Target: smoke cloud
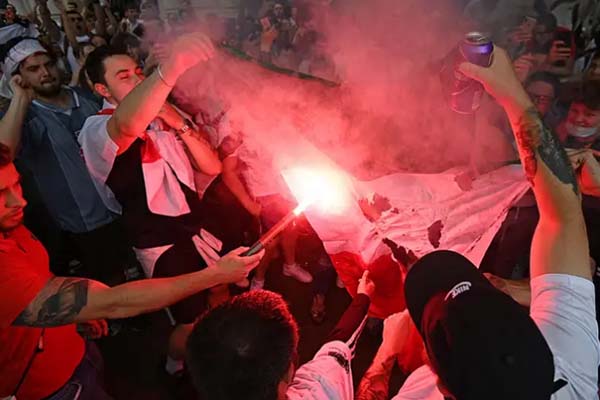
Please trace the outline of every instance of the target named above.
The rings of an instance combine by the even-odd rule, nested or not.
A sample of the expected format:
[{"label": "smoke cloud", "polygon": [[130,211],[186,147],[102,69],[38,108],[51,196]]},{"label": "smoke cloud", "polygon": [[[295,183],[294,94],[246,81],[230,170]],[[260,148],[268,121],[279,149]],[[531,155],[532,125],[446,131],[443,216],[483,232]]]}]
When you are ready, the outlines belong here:
[{"label": "smoke cloud", "polygon": [[467,164],[472,143],[472,117],[461,116],[450,111],[442,97],[438,75],[441,59],[456,45],[468,28],[460,19],[460,15],[447,0],[426,1],[416,0],[348,0],[329,6],[314,6],[311,23],[320,34],[317,46],[335,64],[336,76],[324,76],[340,83],[334,87],[277,73],[222,51],[215,59],[188,72],[180,81],[174,94],[179,102],[192,112],[204,111],[214,114],[226,108],[234,126],[272,155],[295,159],[301,163],[308,156],[297,142],[307,140],[357,178],[368,179],[398,171],[423,172],[439,172],[454,166]]}]

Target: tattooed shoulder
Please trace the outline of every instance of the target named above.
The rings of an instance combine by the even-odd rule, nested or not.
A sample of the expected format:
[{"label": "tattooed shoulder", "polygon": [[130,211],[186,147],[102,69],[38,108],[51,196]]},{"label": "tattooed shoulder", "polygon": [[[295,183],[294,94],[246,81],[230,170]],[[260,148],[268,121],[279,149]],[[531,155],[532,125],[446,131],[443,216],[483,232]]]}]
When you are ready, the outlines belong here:
[{"label": "tattooed shoulder", "polygon": [[52,278],[28,306],[17,318],[12,325],[23,326],[48,327],[58,326],[72,323],[75,318],[87,303],[89,280],[81,278]]},{"label": "tattooed shoulder", "polygon": [[533,186],[533,179],[538,171],[537,158],[537,154],[541,160],[546,165],[553,175],[563,183],[571,186],[575,194],[579,195],[579,191],[577,183],[577,179],[564,149],[554,132],[545,126],[540,115],[534,107],[527,109],[519,121],[515,134],[518,145],[522,153],[524,168],[527,178]]}]

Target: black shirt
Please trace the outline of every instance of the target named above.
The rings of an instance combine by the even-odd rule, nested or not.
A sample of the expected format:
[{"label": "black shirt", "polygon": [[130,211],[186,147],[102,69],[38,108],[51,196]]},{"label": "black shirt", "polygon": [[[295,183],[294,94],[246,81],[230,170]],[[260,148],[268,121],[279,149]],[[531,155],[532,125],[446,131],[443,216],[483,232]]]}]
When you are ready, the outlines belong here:
[{"label": "black shirt", "polygon": [[202,226],[203,210],[198,193],[179,182],[191,212],[177,217],[164,216],[152,213],[148,207],[145,184],[142,168],[141,150],[144,142],[140,139],[136,139],[132,145],[123,153],[117,156],[106,182],[115,195],[122,207],[124,224],[130,239],[136,248],[147,248],[171,244],[181,241],[186,240],[199,233]]}]

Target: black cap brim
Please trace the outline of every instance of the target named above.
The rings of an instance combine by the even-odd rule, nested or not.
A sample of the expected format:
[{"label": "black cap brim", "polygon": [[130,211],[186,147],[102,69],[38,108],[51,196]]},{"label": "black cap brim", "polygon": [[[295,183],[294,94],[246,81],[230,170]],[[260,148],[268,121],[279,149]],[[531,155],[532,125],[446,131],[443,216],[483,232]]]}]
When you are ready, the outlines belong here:
[{"label": "black cap brim", "polygon": [[407,274],[405,282],[405,296],[408,310],[416,326],[420,329],[423,312],[425,307],[432,298],[441,293],[447,293],[463,282],[469,282],[474,285],[481,286],[495,290],[491,284],[467,258],[455,252],[446,250],[441,250],[427,254],[416,262]]}]

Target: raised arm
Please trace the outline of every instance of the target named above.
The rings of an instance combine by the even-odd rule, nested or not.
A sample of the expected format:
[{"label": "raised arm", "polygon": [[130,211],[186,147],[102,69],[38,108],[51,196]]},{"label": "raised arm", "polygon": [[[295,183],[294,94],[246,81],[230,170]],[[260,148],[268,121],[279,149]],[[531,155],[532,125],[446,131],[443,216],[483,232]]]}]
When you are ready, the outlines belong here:
[{"label": "raised arm", "polygon": [[77,38],[75,30],[68,16],[66,8],[64,4],[63,0],[54,0],[54,4],[60,13],[62,23],[62,27],[64,31],[68,41],[70,45],[74,50],[79,47],[79,43],[77,42]]},{"label": "raised arm", "polygon": [[202,62],[209,60],[214,54],[214,48],[210,40],[203,34],[196,33],[180,36],[171,47],[171,51],[165,62],[161,65],[146,79],[124,98],[109,121],[107,126],[109,135],[118,146],[120,152],[126,150],[141,133],[145,131],[150,123],[159,113],[178,78],[190,68]]},{"label": "raised arm", "polygon": [[216,264],[198,272],[167,278],[142,280],[124,284],[111,288],[99,282],[82,278],[67,278],[57,277],[51,278],[45,286],[14,322],[13,325],[20,326],[50,327],[99,319],[123,318],[157,310],[165,307],[198,292],[220,284],[234,283],[243,279],[259,262],[265,252],[249,257],[238,256],[247,248],[240,248],[220,259]]},{"label": "raised arm", "polygon": [[371,365],[364,375],[358,387],[356,398],[358,400],[387,400],[389,397],[389,382],[392,370],[398,356],[404,352],[406,345],[410,343],[409,338],[411,329],[415,329],[408,311],[394,314],[384,320],[383,339],[382,343],[379,348]]},{"label": "raised arm", "polygon": [[587,236],[581,208],[581,200],[576,176],[565,152],[554,133],[544,125],[540,116],[516,76],[509,58],[504,49],[496,48],[494,52],[494,60],[490,68],[482,68],[472,64],[465,63],[460,66],[460,70],[466,75],[481,82],[489,93],[504,107],[511,123],[526,176],[531,183],[537,202],[540,214],[540,219],[532,242],[531,263],[531,278],[544,274],[557,273],[574,275],[591,279],[589,264],[589,253]]},{"label": "raised arm", "polygon": [[195,169],[208,175],[218,175],[222,170],[222,165],[220,160],[216,151],[200,132],[181,115],[172,105],[167,102],[161,109],[159,115],[166,123],[177,131],[187,150],[190,159]]},{"label": "raised arm", "polygon": [[10,148],[12,160],[15,158],[22,136],[22,131],[25,117],[33,95],[31,89],[23,87],[21,76],[15,75],[10,82],[10,87],[13,92],[13,96],[7,111],[0,121],[0,142]]},{"label": "raised arm", "polygon": [[39,6],[39,17],[41,21],[41,26],[44,31],[48,34],[49,38],[52,43],[56,43],[60,42],[61,38],[61,33],[59,28],[56,23],[52,20],[50,11],[47,5],[47,0],[39,0],[36,2]]}]

